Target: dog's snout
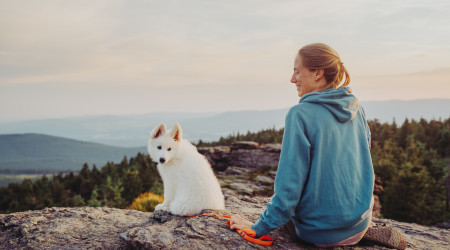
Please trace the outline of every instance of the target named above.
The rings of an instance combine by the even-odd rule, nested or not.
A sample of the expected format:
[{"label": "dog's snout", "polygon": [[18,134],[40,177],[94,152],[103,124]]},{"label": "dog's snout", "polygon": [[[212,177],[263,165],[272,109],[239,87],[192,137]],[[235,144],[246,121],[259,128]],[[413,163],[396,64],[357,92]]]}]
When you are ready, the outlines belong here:
[{"label": "dog's snout", "polygon": [[165,163],[165,159],[164,158],[160,158],[159,161],[161,163]]}]

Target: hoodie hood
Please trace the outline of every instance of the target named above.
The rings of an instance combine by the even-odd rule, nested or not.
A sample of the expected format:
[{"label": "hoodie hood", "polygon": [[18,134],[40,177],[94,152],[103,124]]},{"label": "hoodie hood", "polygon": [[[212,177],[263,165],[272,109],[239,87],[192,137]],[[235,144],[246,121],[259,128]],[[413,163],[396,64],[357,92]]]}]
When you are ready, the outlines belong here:
[{"label": "hoodie hood", "polygon": [[300,99],[299,103],[305,102],[318,104],[323,106],[332,113],[339,122],[344,123],[353,119],[357,113],[360,106],[357,98],[353,95],[350,87],[347,86],[336,89],[332,88],[328,89],[318,92],[313,92],[305,95]]}]

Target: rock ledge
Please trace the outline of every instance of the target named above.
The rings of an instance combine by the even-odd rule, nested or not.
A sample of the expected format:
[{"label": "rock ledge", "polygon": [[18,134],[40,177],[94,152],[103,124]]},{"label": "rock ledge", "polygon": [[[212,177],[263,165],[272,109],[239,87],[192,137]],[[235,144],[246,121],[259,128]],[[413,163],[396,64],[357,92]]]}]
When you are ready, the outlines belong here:
[{"label": "rock ledge", "polygon": [[[142,249],[158,248],[175,249],[181,248],[200,249],[257,249],[268,248],[247,242],[235,232],[229,230],[226,226],[226,221],[209,216],[191,218],[173,215],[163,212],[148,213],[110,208],[97,208],[84,207],[80,208],[48,208],[36,211],[29,211],[11,214],[0,214],[0,249],[16,249],[20,248],[37,249],[55,248],[60,249],[88,248],[117,249],[137,248]],[[374,219],[374,223],[385,223],[404,234],[408,242],[408,247],[415,249],[450,249],[450,230],[446,229],[399,222],[388,220]],[[215,212],[227,215],[236,213],[244,216],[251,220],[256,220],[270,198],[239,196],[226,190],[226,210]],[[269,233],[275,240],[272,248],[303,249],[316,249],[311,245],[293,242],[283,227]],[[353,247],[347,247],[344,249],[385,249],[379,246],[360,243]]]}]

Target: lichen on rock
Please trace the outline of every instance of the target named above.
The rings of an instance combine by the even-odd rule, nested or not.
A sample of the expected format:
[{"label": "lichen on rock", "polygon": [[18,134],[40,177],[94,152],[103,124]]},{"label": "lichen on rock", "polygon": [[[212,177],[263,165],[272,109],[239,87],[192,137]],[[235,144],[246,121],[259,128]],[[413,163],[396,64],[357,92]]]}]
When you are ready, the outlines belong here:
[{"label": "lichen on rock", "polygon": [[122,249],[127,247],[127,243],[117,237],[118,234],[127,230],[145,223],[149,218],[151,214],[140,212],[133,210],[126,210],[110,208],[102,208],[83,207],[79,208],[48,208],[41,210],[21,212],[10,214],[0,214],[0,249],[7,249],[28,248],[35,249],[56,248],[63,249],[86,248],[111,248]]},{"label": "lichen on rock", "polygon": [[[121,249],[137,248],[142,249],[176,249],[180,248],[199,249],[260,249],[268,247],[256,245],[245,240],[235,232],[228,229],[226,225],[226,220],[216,218],[212,216],[194,217],[176,216],[166,212],[145,213],[132,210],[126,210],[110,208],[98,208],[83,207],[79,208],[48,208],[36,211],[29,211],[11,214],[0,214],[0,249],[17,249],[21,248],[32,249],[78,249],[82,248]],[[450,229],[431,227],[380,219],[374,219],[374,223],[384,223],[402,233],[408,241],[408,247],[414,249],[450,249]],[[270,198],[245,196],[236,194],[232,191],[224,190],[226,198],[226,209],[222,211],[213,211],[207,210],[203,212],[213,212],[226,215],[239,214],[255,222]],[[274,243],[270,248],[293,249],[317,249],[313,245],[292,241],[284,227],[272,231],[269,235],[274,238]],[[381,246],[372,245],[362,242],[357,245],[346,249],[385,249]]]}]

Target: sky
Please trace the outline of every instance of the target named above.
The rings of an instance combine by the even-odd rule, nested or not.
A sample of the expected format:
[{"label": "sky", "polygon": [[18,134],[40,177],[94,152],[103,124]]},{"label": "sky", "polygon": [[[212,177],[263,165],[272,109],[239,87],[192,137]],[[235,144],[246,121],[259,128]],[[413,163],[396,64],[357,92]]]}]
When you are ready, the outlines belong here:
[{"label": "sky", "polygon": [[0,103],[0,122],[8,121],[89,115],[103,115],[140,114],[152,112],[219,112],[243,110],[262,110],[286,108],[296,104],[299,100],[295,86],[290,82],[295,55],[301,46],[315,42],[326,43],[336,50],[350,73],[353,92],[362,101],[405,100],[436,98],[450,98],[450,4],[447,0],[424,1],[410,0],[339,0],[233,0],[223,1],[201,0],[166,1],[140,0],[82,0],[72,1],[50,0],[0,0]]}]

